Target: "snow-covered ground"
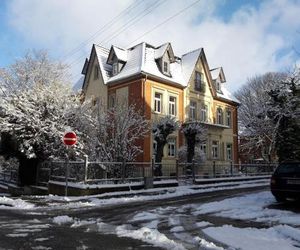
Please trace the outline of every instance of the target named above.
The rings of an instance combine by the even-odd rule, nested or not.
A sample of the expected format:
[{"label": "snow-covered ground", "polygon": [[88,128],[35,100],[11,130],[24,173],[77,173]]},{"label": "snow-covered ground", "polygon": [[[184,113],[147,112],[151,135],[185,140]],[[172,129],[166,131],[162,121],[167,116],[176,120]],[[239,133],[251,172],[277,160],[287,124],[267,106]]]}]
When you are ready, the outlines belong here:
[{"label": "snow-covered ground", "polygon": [[[276,201],[269,191],[255,193],[208,203],[197,203],[181,205],[163,206],[131,213],[119,220],[112,221],[105,221],[100,215],[96,218],[81,219],[67,214],[68,208],[101,207],[153,200],[159,200],[193,194],[208,193],[218,190],[229,190],[244,187],[265,186],[267,181],[241,183],[236,187],[229,183],[201,185],[201,187],[189,186],[154,190],[159,194],[153,195],[153,190],[145,190],[113,193],[115,197],[111,197],[112,193],[92,196],[74,197],[42,196],[32,198],[26,201],[19,198],[0,197],[0,209],[27,209],[26,213],[47,215],[46,211],[59,209],[59,216],[49,216],[45,224],[47,228],[55,226],[68,226],[72,228],[82,227],[87,231],[96,231],[102,234],[114,234],[120,237],[127,237],[141,240],[149,244],[167,249],[229,249],[262,250],[266,249],[279,250],[300,249],[300,215],[294,212],[275,208]],[[35,230],[42,230],[41,225],[33,225],[34,227],[27,226],[16,228],[12,233],[7,233],[7,237],[26,237]],[[38,201],[42,202],[44,206],[40,206]],[[42,237],[40,241],[48,241]]]},{"label": "snow-covered ground", "polygon": [[[206,249],[213,249],[217,250],[222,249],[267,250],[265,249],[280,250],[299,249],[300,245],[300,215],[296,213],[289,211],[267,208],[273,204],[277,203],[269,191],[261,192],[204,204],[191,204],[178,206],[160,207],[135,213],[120,224],[115,223],[111,224],[104,222],[100,218],[81,221],[77,218],[71,218],[68,216],[62,216],[52,219],[55,223],[63,223],[68,224],[72,227],[77,227],[88,226],[93,225],[94,229],[96,224],[97,231],[104,234],[115,234],[121,237],[129,237],[141,240],[154,245],[167,249],[189,249],[193,248]],[[239,227],[229,224],[215,225],[213,221],[208,221],[212,216],[225,218],[236,219],[263,223],[261,228],[249,227]],[[204,215],[209,215],[208,220],[203,220]]]}]

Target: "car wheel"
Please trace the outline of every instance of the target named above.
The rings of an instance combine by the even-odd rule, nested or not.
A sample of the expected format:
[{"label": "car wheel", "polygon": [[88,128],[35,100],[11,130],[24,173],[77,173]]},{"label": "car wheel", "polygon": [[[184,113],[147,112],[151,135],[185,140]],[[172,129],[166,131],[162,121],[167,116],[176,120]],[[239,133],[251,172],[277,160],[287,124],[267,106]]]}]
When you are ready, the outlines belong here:
[{"label": "car wheel", "polygon": [[285,197],[276,195],[275,198],[277,202],[282,202],[286,201],[286,198]]}]

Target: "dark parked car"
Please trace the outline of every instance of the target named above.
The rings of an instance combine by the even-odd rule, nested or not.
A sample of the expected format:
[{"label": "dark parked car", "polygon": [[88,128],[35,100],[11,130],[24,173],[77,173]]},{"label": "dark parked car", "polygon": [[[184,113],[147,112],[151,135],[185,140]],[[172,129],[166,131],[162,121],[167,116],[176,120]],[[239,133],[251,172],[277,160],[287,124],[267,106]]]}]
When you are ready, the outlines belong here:
[{"label": "dark parked car", "polygon": [[296,199],[300,199],[300,162],[290,162],[286,163],[282,163],[277,167],[272,176],[271,181],[271,191],[272,193],[275,197],[277,201],[284,201],[288,198]]}]

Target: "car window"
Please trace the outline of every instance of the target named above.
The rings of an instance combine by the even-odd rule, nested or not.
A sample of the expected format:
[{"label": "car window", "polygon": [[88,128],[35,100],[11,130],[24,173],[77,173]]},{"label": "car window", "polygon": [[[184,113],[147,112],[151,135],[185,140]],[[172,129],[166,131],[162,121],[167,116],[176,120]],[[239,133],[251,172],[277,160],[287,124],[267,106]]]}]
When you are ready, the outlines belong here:
[{"label": "car window", "polygon": [[279,174],[284,174],[295,173],[299,173],[300,175],[300,165],[299,163],[297,164],[283,164],[278,167],[276,171]]}]

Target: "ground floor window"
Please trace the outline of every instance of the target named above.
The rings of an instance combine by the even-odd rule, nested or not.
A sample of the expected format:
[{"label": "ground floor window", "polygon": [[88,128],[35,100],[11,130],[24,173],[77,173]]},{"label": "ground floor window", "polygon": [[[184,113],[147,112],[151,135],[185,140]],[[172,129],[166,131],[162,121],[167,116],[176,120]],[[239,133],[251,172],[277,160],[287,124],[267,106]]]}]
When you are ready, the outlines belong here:
[{"label": "ground floor window", "polygon": [[227,160],[232,160],[232,144],[227,144],[226,147],[226,152]]},{"label": "ground floor window", "polygon": [[214,159],[218,159],[219,157],[219,145],[218,141],[213,141],[212,144],[212,158]]},{"label": "ground floor window", "polygon": [[168,145],[168,156],[171,157],[175,157],[176,153],[176,140],[175,138],[171,138],[170,140],[169,138]]}]

